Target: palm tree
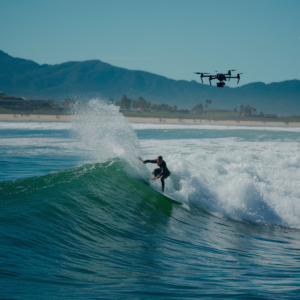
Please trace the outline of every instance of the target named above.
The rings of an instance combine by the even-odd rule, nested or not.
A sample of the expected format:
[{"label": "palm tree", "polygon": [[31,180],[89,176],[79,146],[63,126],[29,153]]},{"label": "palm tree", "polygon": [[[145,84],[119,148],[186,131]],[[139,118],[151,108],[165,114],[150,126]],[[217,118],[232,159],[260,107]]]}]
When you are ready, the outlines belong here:
[{"label": "palm tree", "polygon": [[240,114],[241,116],[244,108],[244,106],[242,105],[240,105]]},{"label": "palm tree", "polygon": [[211,100],[207,100],[205,101],[206,105],[205,103],[206,111],[207,114],[207,110],[209,103],[210,105],[212,101]]}]

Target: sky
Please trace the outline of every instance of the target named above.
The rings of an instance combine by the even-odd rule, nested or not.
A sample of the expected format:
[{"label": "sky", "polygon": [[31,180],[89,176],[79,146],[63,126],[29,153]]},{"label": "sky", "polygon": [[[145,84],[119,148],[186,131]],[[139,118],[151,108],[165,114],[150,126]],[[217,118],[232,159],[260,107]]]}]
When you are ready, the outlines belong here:
[{"label": "sky", "polygon": [[[300,0],[254,0],[250,1],[242,0],[215,1],[193,0],[147,0],[58,0],[25,0],[0,0],[0,49],[12,56],[32,60],[40,64],[57,64],[69,61],[81,61],[97,59],[115,66],[133,70],[143,70],[177,80],[195,80],[200,83],[200,78],[193,72],[227,72],[230,68],[244,73],[241,77],[240,85],[258,81],[268,83],[296,79],[300,80]],[[236,81],[232,80],[227,86],[236,87]]]}]

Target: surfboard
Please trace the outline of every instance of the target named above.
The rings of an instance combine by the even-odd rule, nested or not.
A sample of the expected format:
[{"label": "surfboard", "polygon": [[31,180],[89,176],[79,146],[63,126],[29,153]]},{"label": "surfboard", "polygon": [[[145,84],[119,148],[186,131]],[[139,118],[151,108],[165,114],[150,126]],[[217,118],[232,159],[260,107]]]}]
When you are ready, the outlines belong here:
[{"label": "surfboard", "polygon": [[168,201],[174,204],[181,205],[182,205],[182,203],[165,194],[159,191],[155,190],[157,192],[167,199]]},{"label": "surfboard", "polygon": [[151,185],[150,186],[149,182],[142,180],[143,183],[148,186],[152,188],[152,191],[153,190],[155,191],[164,197],[165,199],[174,204],[180,205],[184,204],[180,202],[165,194],[155,189],[153,189]]}]

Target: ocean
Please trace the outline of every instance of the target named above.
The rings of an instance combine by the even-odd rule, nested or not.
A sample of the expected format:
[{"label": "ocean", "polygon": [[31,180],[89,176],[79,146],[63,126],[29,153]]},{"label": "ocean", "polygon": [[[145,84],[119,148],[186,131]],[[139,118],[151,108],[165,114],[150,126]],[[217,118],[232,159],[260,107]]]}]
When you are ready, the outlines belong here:
[{"label": "ocean", "polygon": [[[55,122],[0,122],[0,299],[8,299],[300,299],[300,128],[280,128],[196,125],[131,124],[114,107],[93,99],[86,106],[74,107],[74,119],[71,123]],[[161,154],[172,174],[166,181],[166,193],[184,204],[173,205],[155,191],[160,189],[159,179],[147,187],[153,169],[158,166],[151,164],[144,165],[136,158],[154,159]]]}]

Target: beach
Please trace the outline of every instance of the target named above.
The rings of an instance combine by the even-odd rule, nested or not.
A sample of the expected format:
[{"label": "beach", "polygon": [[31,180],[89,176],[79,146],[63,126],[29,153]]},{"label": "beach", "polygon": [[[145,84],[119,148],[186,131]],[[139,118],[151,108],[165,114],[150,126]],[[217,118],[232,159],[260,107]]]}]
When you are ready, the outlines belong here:
[{"label": "beach", "polygon": [[[278,121],[271,121],[268,119],[265,121],[252,121],[246,120],[244,121],[226,120],[188,119],[183,119],[171,118],[154,118],[132,117],[124,117],[131,123],[135,123],[158,124],[169,124],[192,125],[214,125],[237,126],[257,126],[286,127],[300,127],[300,122],[291,122],[287,123]],[[20,114],[0,114],[0,121],[29,121],[50,122],[55,121],[62,122],[66,122],[71,121],[72,117],[71,115],[27,115],[23,114],[23,116]]]}]

